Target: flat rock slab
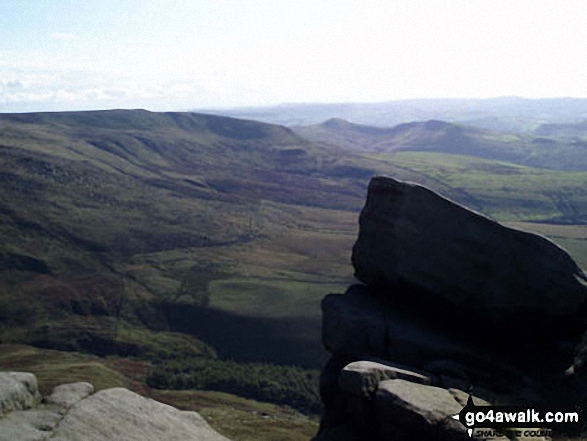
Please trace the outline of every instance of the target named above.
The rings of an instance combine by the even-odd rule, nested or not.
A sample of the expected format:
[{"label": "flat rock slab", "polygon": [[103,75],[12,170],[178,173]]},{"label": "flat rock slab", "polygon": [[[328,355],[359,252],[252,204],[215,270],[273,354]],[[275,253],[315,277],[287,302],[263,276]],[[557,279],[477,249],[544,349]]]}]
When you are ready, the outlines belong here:
[{"label": "flat rock slab", "polygon": [[358,361],[349,364],[343,368],[339,375],[339,385],[342,390],[350,394],[366,398],[370,398],[376,391],[380,382],[385,380],[396,379],[400,379],[421,384],[429,385],[431,382],[430,378],[417,370],[386,362]]},{"label": "flat rock slab", "polygon": [[375,396],[375,411],[377,419],[381,425],[396,426],[409,433],[418,434],[424,437],[428,436],[432,439],[461,440],[470,440],[465,428],[461,423],[453,419],[452,416],[459,413],[464,406],[458,403],[450,392],[441,388],[417,384],[404,380],[398,379],[396,380],[387,380],[380,383]]},{"label": "flat rock slab", "polygon": [[[353,248],[352,261],[358,278],[366,284],[379,289],[383,293],[390,288],[389,295],[405,295],[408,302],[418,302],[417,295],[427,296],[422,303],[432,308],[444,305],[461,308],[493,323],[500,323],[534,316],[537,324],[548,318],[559,318],[557,326],[569,324],[564,318],[578,318],[587,303],[587,279],[585,274],[565,251],[544,237],[506,227],[447,199],[425,187],[384,177],[375,177],[370,182],[366,204],[361,212],[359,236]],[[412,289],[396,290],[397,285]]]},{"label": "flat rock slab", "polygon": [[141,396],[126,389],[120,388],[114,388],[101,391],[73,405],[53,433],[51,441],[71,441],[75,440],[94,441],[228,441],[228,439],[215,432],[200,415],[195,412],[181,411],[175,408]]},{"label": "flat rock slab", "polygon": [[8,413],[4,418],[0,419],[0,441],[42,441],[50,439],[52,432],[63,417],[59,408],[41,408],[22,411],[16,411]]},{"label": "flat rock slab", "polygon": [[141,396],[126,389],[121,388],[105,389],[93,395],[94,388],[91,384],[82,382],[62,385],[55,388],[52,394],[41,403],[41,397],[37,388],[37,379],[32,373],[0,372],[0,403],[5,414],[0,416],[0,441],[43,441],[49,439],[55,441],[230,441],[214,431],[198,413],[179,410],[173,407]]}]

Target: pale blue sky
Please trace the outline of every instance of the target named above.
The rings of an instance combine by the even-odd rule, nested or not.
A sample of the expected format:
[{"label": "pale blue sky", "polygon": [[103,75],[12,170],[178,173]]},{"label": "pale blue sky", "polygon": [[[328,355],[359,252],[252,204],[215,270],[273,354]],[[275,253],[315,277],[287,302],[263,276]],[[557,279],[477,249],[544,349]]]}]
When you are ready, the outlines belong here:
[{"label": "pale blue sky", "polygon": [[528,97],[587,96],[587,2],[580,0],[384,0],[281,0],[1,0],[0,5],[0,112],[17,111],[66,110],[117,108],[146,108],[152,110],[183,110],[195,108],[278,104],[285,102],[371,102],[410,98],[522,96]]}]

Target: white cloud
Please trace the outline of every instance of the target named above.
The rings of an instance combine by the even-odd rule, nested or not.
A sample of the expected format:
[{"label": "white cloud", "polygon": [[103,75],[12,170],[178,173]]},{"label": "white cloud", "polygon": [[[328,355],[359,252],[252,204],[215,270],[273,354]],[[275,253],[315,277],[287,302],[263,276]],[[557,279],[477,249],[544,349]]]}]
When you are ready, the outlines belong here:
[{"label": "white cloud", "polygon": [[403,98],[517,95],[533,97],[564,95],[587,96],[587,65],[584,60],[587,29],[581,17],[582,1],[554,2],[543,0],[448,0],[440,2],[406,0],[359,2],[355,0],[275,2],[269,0],[184,2],[180,7],[168,7],[166,1],[144,1],[152,6],[148,15],[140,8],[130,11],[120,2],[120,8],[97,21],[93,8],[87,8],[86,23],[74,11],[62,24],[57,21],[53,29],[69,32],[43,32],[46,42],[36,38],[28,50],[0,51],[0,109],[54,110],[64,108],[145,107],[155,111],[203,107],[275,104],[280,102],[321,101],[380,101]]},{"label": "white cloud", "polygon": [[[195,104],[208,105],[213,101],[205,87],[198,85],[197,75],[181,75],[175,74],[163,66],[150,69],[140,63],[122,68],[102,63],[98,60],[62,55],[51,57],[47,54],[23,53],[0,53],[0,111],[33,111],[78,109],[140,107],[157,110],[191,109]],[[205,101],[201,101],[204,96],[209,98]]]}]

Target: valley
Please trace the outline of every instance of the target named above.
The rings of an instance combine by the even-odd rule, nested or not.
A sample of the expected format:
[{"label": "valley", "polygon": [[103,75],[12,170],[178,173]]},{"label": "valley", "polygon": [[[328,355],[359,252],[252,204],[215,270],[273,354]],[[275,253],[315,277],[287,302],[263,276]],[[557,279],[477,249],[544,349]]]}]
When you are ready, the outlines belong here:
[{"label": "valley", "polygon": [[[542,234],[566,248],[583,269],[587,268],[587,165],[582,145],[557,133],[537,135],[499,132],[442,122],[413,122],[387,128],[354,125],[339,119],[304,129],[197,113],[157,113],[137,110],[0,115],[0,367],[35,371],[46,389],[56,380],[86,378],[105,387],[120,385],[207,413],[221,425],[243,410],[279,415],[265,422],[280,428],[301,424],[315,429],[316,421],[299,413],[318,414],[317,373],[327,358],[320,339],[320,301],[327,293],[342,292],[354,279],[349,256],[358,231],[358,218],[371,176],[387,175],[424,184],[447,197],[508,225]],[[204,377],[197,393],[187,380],[196,373]],[[213,372],[224,372],[233,383],[218,381]],[[256,387],[248,383],[245,372],[255,372]]]}]

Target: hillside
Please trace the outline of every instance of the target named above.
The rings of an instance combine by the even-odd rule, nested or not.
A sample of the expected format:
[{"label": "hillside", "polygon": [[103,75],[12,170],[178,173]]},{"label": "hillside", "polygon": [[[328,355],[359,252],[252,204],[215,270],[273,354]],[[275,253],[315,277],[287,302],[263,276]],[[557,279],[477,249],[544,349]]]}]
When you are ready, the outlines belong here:
[{"label": "hillside", "polygon": [[344,146],[351,149],[370,152],[387,153],[394,151],[424,151],[472,156],[488,159],[511,162],[517,164],[559,170],[587,170],[587,158],[583,144],[577,141],[543,136],[534,136],[493,131],[436,120],[410,122],[387,128],[355,124],[341,119],[331,119],[317,125],[291,127],[297,134],[310,140]]},{"label": "hillside", "polygon": [[[299,210],[359,210],[363,191],[361,185],[335,181],[323,183],[316,164],[321,161],[322,175],[344,171],[345,164],[325,149],[313,154],[315,147],[281,127],[205,115],[183,114],[153,114],[142,110],[55,114],[2,115],[1,121],[2,168],[1,206],[4,267],[15,272],[2,280],[5,291],[30,297],[25,315],[33,335],[59,316],[92,314],[104,320],[114,315],[151,328],[172,327],[155,307],[180,297],[180,304],[203,305],[209,301],[207,287],[213,280],[257,272],[258,257],[254,250],[275,246],[273,239],[312,221],[296,215]],[[345,274],[337,263],[334,270],[316,276],[330,281],[328,274]],[[94,286],[96,300],[88,300],[82,293]],[[264,267],[261,274],[271,280],[271,272]],[[62,343],[44,342],[50,346]]]},{"label": "hillside", "polygon": [[[105,358],[94,359],[82,368],[92,381],[106,377],[114,385],[130,376],[136,390],[169,389],[209,389],[292,406],[309,413],[317,411],[316,377],[325,358],[320,339],[320,300],[326,293],[339,291],[351,281],[350,251],[356,236],[358,213],[364,203],[367,184],[372,175],[384,174],[425,184],[446,196],[501,221],[517,222],[522,228],[537,229],[563,243],[583,267],[587,267],[587,172],[551,170],[470,156],[421,151],[349,149],[344,143],[311,141],[282,126],[195,113],[154,113],[141,110],[0,115],[0,341],[10,356],[0,360],[0,367],[44,370],[42,356],[27,349],[15,365],[9,343],[94,354]],[[430,130],[430,139],[459,127],[445,123],[417,123],[389,129],[358,128],[335,120],[349,133],[408,138]],[[57,364],[52,376],[79,378],[79,362]],[[186,395],[168,392],[169,400],[183,400]]]},{"label": "hillside", "polygon": [[573,138],[575,142],[580,144],[585,147],[587,146],[584,139],[587,137],[587,121],[583,121],[577,123],[559,124],[549,123],[540,125],[535,131],[537,135],[553,137]]}]

